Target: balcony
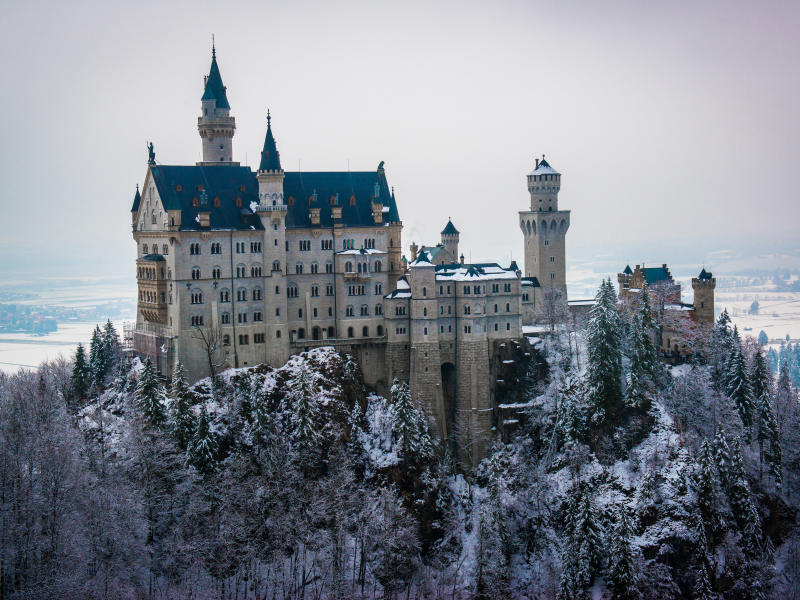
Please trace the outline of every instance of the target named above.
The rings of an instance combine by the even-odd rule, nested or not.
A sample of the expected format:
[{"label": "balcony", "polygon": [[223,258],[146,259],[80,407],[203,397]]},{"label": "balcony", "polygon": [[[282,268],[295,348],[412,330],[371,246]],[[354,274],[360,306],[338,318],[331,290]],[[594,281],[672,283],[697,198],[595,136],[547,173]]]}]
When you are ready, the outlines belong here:
[{"label": "balcony", "polygon": [[258,205],[256,208],[256,213],[261,212],[267,212],[265,213],[274,212],[287,212],[289,208],[285,205],[273,205],[275,206],[267,205]]},{"label": "balcony", "polygon": [[162,303],[155,303],[139,301],[137,304],[137,308],[145,320],[150,323],[161,325],[166,325],[168,317],[168,305],[166,302]]},{"label": "balcony", "polygon": [[367,272],[360,272],[362,273],[354,272],[345,272],[343,275],[345,281],[362,281],[366,282],[371,280],[371,273]]}]

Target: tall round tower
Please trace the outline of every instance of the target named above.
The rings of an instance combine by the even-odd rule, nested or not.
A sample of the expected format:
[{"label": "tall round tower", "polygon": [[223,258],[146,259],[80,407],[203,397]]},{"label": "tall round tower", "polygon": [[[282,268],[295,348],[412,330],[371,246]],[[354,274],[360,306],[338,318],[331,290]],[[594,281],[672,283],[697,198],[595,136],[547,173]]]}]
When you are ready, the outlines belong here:
[{"label": "tall round tower", "polygon": [[201,101],[201,115],[198,119],[198,127],[200,136],[202,140],[202,152],[203,160],[201,164],[232,164],[232,141],[235,131],[235,118],[230,116],[230,107],[216,59],[215,49],[212,45],[212,61],[209,74],[206,78],[204,92]]},{"label": "tall round tower", "polygon": [[527,175],[527,186],[530,196],[530,210],[519,213],[520,225],[524,238],[524,276],[537,279],[542,287],[554,285],[560,288],[566,298],[567,294],[565,256],[565,236],[570,224],[570,211],[559,210],[558,199],[561,183],[561,174],[551,167],[544,158],[536,161],[536,168]]}]

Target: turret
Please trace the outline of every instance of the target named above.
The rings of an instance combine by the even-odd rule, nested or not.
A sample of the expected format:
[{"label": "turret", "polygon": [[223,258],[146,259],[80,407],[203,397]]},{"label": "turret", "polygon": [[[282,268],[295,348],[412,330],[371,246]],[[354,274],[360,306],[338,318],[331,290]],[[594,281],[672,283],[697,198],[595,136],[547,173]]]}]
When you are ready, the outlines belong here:
[{"label": "turret", "polygon": [[232,141],[235,131],[235,119],[230,116],[230,106],[227,99],[226,88],[223,84],[216,60],[215,49],[212,45],[212,61],[209,74],[205,79],[204,93],[201,100],[201,115],[198,119],[198,128],[202,143],[202,152],[203,160],[201,164],[232,164]]},{"label": "turret", "polygon": [[560,189],[560,174],[548,164],[543,155],[542,160],[536,159],[536,168],[528,174],[527,179],[528,189],[531,196],[531,210],[537,212],[542,211],[546,212],[558,210],[558,192]]},{"label": "turret", "polygon": [[454,264],[458,259],[458,254],[459,232],[453,225],[451,221],[449,220],[447,225],[441,233],[441,242],[444,249],[452,256]]},{"label": "turret", "polygon": [[715,317],[715,292],[716,280],[711,273],[707,272],[703,269],[697,278],[692,278],[692,285],[694,292],[694,299],[693,303],[697,321],[702,323],[713,324]]},{"label": "turret", "polygon": [[261,207],[284,205],[283,187],[284,173],[281,167],[279,154],[271,128],[271,116],[268,111],[267,119],[268,125],[257,176],[259,187],[259,203]]},{"label": "turret", "polygon": [[623,296],[623,291],[628,289],[630,285],[631,280],[633,272],[628,264],[622,273],[618,273],[617,280],[618,278],[619,290],[618,295]]}]

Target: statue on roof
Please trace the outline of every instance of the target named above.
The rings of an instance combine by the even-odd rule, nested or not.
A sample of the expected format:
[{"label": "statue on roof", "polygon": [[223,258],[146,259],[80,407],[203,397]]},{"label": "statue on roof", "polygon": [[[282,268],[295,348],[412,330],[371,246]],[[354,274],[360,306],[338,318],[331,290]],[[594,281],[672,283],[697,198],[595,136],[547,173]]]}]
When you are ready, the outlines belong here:
[{"label": "statue on roof", "polygon": [[155,156],[154,147],[152,142],[148,142],[148,147],[149,155],[148,164],[155,164]]},{"label": "statue on roof", "polygon": [[384,170],[384,165],[385,161],[381,161],[378,167],[377,171],[379,172],[383,172]]}]

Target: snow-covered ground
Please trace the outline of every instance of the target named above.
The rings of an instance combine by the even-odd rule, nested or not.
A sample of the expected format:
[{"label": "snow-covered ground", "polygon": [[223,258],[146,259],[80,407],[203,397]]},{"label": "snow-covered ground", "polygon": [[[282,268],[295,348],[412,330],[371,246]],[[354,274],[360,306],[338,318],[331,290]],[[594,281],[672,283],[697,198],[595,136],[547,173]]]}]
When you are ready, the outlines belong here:
[{"label": "snow-covered ground", "polygon": [[[732,318],[732,322],[738,326],[740,332],[748,335],[757,336],[762,329],[771,340],[779,341],[785,340],[787,333],[794,342],[800,339],[800,294],[792,294],[784,292],[754,292],[726,293],[717,293],[715,305],[721,309],[727,309]],[[759,301],[759,311],[757,315],[747,314],[754,299]]]}]

